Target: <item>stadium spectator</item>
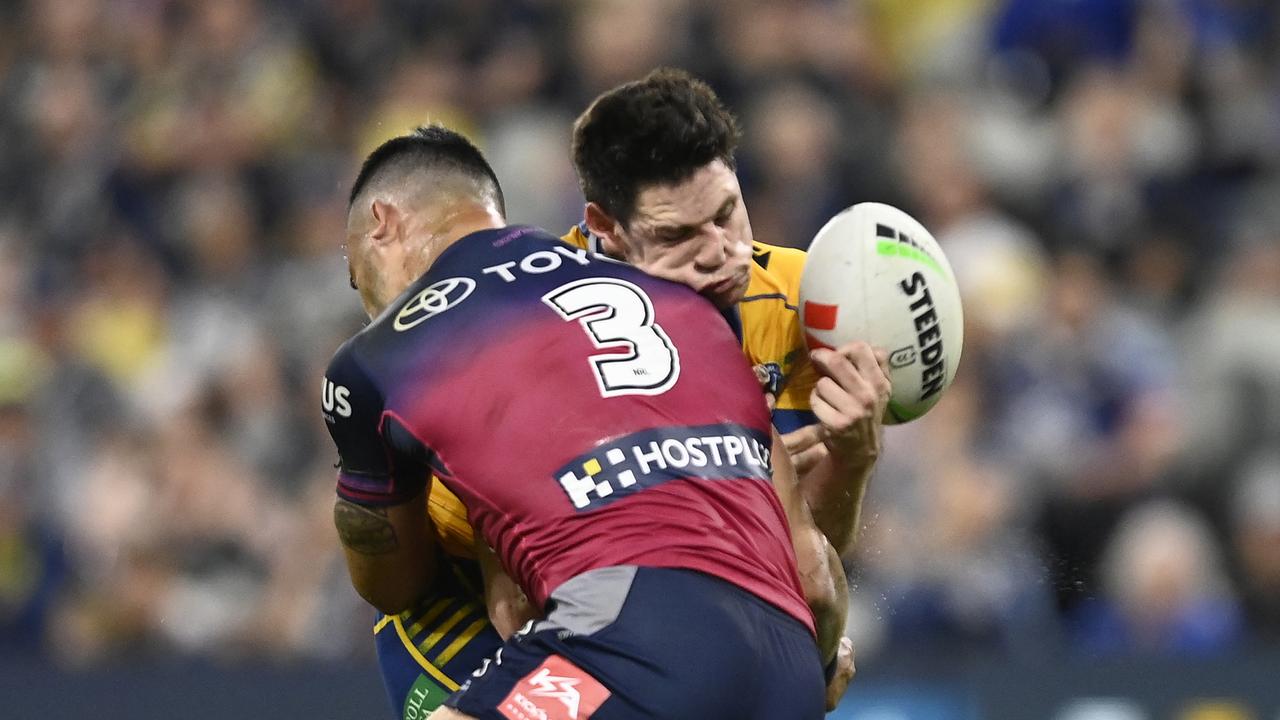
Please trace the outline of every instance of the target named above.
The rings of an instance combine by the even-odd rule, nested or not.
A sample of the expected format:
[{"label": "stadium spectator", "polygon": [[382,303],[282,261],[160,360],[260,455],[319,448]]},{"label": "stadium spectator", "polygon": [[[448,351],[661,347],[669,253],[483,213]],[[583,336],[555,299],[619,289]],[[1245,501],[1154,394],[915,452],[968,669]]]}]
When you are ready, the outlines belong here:
[{"label": "stadium spectator", "polygon": [[1223,654],[1241,640],[1242,617],[1235,593],[1227,577],[1218,544],[1207,522],[1190,510],[1172,501],[1155,500],[1135,508],[1123,517],[1101,561],[1101,594],[1080,604],[1072,616],[1072,636],[1077,647],[1089,653],[1159,653],[1210,656]]}]

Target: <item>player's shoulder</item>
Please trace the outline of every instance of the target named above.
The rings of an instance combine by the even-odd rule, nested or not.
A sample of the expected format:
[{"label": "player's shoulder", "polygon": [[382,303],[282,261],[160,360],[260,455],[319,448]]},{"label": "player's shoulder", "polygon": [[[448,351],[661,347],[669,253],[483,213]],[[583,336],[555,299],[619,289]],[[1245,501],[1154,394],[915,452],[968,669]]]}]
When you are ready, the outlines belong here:
[{"label": "player's shoulder", "polygon": [[804,250],[793,247],[768,244],[757,240],[753,240],[753,255],[762,266],[771,267],[775,263],[778,268],[790,268],[803,265],[806,254]]},{"label": "player's shoulder", "polygon": [[642,285],[667,285],[673,283],[650,275],[624,261],[610,257],[603,252],[599,238],[591,234],[583,222],[573,226],[559,238],[559,242],[575,249],[575,254],[580,254],[584,265],[588,261],[595,263],[597,268],[603,268],[607,274],[620,277]]},{"label": "player's shoulder", "polygon": [[800,280],[806,255],[803,250],[788,247],[772,245],[756,241],[753,245],[753,261],[751,269],[751,276],[745,299],[777,296],[782,295],[789,304],[795,304],[798,300]]},{"label": "player's shoulder", "polygon": [[336,371],[344,374],[362,372],[362,368],[357,356],[360,351],[357,347],[360,343],[362,336],[369,330],[368,325],[356,334],[349,338],[338,347],[331,356],[328,367],[330,372]]},{"label": "player's shoulder", "polygon": [[324,386],[326,411],[330,410],[330,396],[341,395],[348,397],[355,395],[367,396],[371,395],[380,396],[377,380],[371,372],[366,355],[368,351],[369,338],[375,327],[369,325],[343,343],[333,354],[325,371]]}]

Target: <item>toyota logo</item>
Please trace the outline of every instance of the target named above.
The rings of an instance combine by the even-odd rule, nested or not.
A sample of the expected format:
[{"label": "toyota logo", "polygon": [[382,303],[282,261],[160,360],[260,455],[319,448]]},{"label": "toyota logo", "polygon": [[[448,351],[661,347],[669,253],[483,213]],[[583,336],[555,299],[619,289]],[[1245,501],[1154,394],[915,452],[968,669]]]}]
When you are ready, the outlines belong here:
[{"label": "toyota logo", "polygon": [[402,307],[395,318],[393,326],[396,331],[402,332],[415,327],[427,319],[443,312],[465,300],[474,291],[476,284],[473,279],[462,277],[455,277],[436,282],[419,292]]}]

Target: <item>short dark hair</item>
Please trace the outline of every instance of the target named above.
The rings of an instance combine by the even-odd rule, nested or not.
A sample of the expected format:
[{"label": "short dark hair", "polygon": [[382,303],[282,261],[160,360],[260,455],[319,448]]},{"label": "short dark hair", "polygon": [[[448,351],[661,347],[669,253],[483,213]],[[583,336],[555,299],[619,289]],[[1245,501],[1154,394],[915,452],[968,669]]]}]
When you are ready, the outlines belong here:
[{"label": "short dark hair", "polygon": [[404,166],[415,170],[452,172],[491,186],[500,212],[505,215],[505,203],[501,187],[496,175],[479,149],[462,134],[438,124],[417,127],[413,132],[385,141],[367,156],[351,188],[348,203],[349,209],[364,189],[379,175],[393,166]]},{"label": "short dark hair", "polygon": [[734,154],[741,134],[735,119],[708,84],[679,69],[659,68],[642,79],[618,86],[597,97],[575,123],[572,144],[572,157],[586,201],[596,203],[625,226],[634,212],[639,191],[647,185],[683,182],[703,166],[718,159],[735,168]]}]

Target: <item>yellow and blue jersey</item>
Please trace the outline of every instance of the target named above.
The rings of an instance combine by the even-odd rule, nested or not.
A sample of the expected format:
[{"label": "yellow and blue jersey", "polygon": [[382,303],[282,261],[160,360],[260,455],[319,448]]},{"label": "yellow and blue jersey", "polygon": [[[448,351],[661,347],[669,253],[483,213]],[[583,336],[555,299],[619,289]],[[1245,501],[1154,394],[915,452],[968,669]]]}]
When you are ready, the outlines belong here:
[{"label": "yellow and blue jersey", "polygon": [[779,432],[786,433],[817,422],[810,405],[810,395],[819,377],[809,358],[798,311],[800,278],[806,254],[798,249],[774,246],[753,242],[753,266],[746,295],[738,305],[742,326],[743,350],[754,366],[768,393],[774,394],[773,423]]},{"label": "yellow and blue jersey", "polygon": [[475,560],[451,557],[442,551],[437,576],[429,596],[414,608],[397,615],[379,615],[374,627],[375,642],[382,678],[397,717],[403,720],[417,720],[430,714],[503,644],[503,640],[490,623],[483,596],[479,567]]}]

